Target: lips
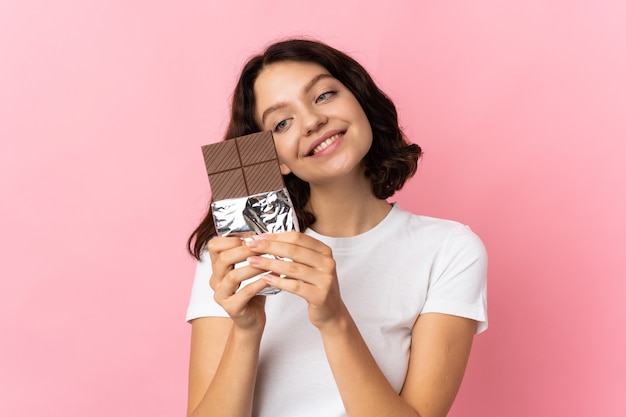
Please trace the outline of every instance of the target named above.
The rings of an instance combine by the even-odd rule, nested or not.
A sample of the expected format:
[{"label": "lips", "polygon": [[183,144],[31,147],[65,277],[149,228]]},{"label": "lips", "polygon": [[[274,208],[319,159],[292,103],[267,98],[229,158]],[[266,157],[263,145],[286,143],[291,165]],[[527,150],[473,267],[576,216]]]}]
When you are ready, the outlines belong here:
[{"label": "lips", "polygon": [[345,134],[344,130],[333,134],[330,135],[332,136],[322,137],[320,140],[316,141],[317,143],[309,153],[308,155],[311,156],[315,155],[325,149],[333,143],[339,138]]}]

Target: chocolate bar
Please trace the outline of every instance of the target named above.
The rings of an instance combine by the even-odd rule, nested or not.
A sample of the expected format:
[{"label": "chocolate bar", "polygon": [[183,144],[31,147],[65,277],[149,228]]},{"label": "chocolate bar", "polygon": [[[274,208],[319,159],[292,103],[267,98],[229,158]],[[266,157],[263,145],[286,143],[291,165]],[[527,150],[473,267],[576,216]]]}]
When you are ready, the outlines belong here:
[{"label": "chocolate bar", "polygon": [[214,201],[249,196],[265,192],[283,189],[284,185],[271,132],[267,131],[226,140],[218,143],[202,146],[202,150]]},{"label": "chocolate bar", "polygon": [[[267,131],[239,137],[202,147],[206,167],[212,191],[212,199],[211,208],[217,235],[238,237],[244,239],[256,234],[281,232],[299,230],[294,208],[284,184],[271,132]],[[273,287],[266,287],[258,294],[271,295],[281,291]],[[263,274],[242,282],[241,287],[253,282]],[[244,262],[235,265],[236,268],[248,264]]]}]

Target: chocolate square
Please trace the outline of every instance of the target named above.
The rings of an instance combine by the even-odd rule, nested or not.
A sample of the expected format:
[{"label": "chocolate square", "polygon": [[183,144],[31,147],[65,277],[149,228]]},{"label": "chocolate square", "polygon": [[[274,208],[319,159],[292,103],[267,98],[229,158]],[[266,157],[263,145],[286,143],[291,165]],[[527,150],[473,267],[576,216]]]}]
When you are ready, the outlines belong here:
[{"label": "chocolate square", "polygon": [[283,189],[284,185],[271,131],[266,131],[226,140],[218,143],[202,146],[202,150],[212,192],[212,201],[217,201],[232,198],[238,198]]}]

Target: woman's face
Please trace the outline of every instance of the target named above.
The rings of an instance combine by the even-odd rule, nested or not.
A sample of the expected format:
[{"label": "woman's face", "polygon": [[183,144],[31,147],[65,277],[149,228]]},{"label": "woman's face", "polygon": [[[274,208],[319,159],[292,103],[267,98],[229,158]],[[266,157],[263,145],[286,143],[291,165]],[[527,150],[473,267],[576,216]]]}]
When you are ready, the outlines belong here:
[{"label": "woman's face", "polygon": [[372,128],[360,104],[351,92],[322,66],[306,62],[284,61],[269,65],[260,72],[254,85],[254,91],[256,104],[255,119],[261,130],[272,130],[283,174],[293,173],[298,177],[312,185],[326,183],[343,176],[359,174],[362,178],[362,160],[370,148],[372,141]]}]

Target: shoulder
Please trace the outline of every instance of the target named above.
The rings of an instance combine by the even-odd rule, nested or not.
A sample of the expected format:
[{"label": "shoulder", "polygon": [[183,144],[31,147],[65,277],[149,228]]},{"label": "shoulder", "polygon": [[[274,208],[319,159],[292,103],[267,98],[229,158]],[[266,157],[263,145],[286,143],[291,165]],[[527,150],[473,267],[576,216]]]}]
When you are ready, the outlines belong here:
[{"label": "shoulder", "polygon": [[487,328],[487,278],[488,260],[486,248],[479,236],[468,226],[456,221],[407,213],[405,226],[414,246],[420,249],[413,254],[419,258],[419,264],[427,264],[428,290],[426,300],[421,313],[440,313],[467,318],[477,321],[477,332],[481,332]]},{"label": "shoulder", "polygon": [[394,215],[392,219],[397,231],[404,235],[404,237],[413,241],[413,244],[422,247],[426,246],[437,251],[450,251],[475,252],[478,254],[486,255],[485,246],[480,238],[469,226],[457,221],[416,214],[401,208],[396,204],[394,207]]}]

